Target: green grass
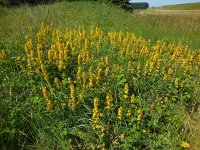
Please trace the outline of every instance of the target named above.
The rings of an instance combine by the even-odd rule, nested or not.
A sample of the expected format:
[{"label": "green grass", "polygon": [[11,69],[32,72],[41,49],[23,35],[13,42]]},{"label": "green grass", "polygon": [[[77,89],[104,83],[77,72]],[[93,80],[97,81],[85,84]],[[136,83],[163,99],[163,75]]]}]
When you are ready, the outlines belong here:
[{"label": "green grass", "polygon": [[160,9],[171,10],[200,10],[200,3],[186,3],[188,4],[183,4],[173,5],[169,5],[160,7]]},{"label": "green grass", "polygon": [[[19,39],[23,37],[26,34],[28,26],[38,27],[41,21],[44,21],[48,24],[53,23],[54,25],[63,29],[67,26],[75,27],[81,24],[88,26],[92,25],[101,27],[105,32],[112,31],[117,31],[132,32],[136,34],[136,35],[140,35],[155,41],[159,39],[164,39],[165,41],[172,42],[172,41],[177,42],[181,41],[191,47],[196,49],[200,47],[200,38],[199,40],[200,33],[199,16],[192,16],[194,17],[186,16],[162,16],[156,15],[139,16],[124,12],[118,8],[102,5],[104,4],[88,3],[59,3],[52,5],[43,5],[30,8],[31,7],[26,6],[18,8],[6,9],[1,9],[0,35],[0,39],[1,43],[10,42],[18,42],[12,38],[13,36]],[[10,25],[6,24],[11,21]]]},{"label": "green grass", "polygon": [[[175,148],[180,149],[180,141],[185,140],[190,142],[198,148],[199,140],[199,134],[195,134],[195,131],[199,131],[195,118],[200,118],[196,112],[199,106],[199,89],[195,89],[195,84],[199,82],[198,72],[194,68],[187,77],[178,66],[175,70],[175,73],[183,82],[180,90],[175,89],[172,82],[163,82],[161,78],[153,77],[142,78],[137,80],[142,86],[130,89],[136,93],[137,107],[144,109],[145,117],[147,121],[142,124],[144,128],[151,127],[151,134],[147,136],[141,135],[142,131],[134,127],[126,120],[123,121],[128,124],[119,123],[116,118],[108,116],[102,119],[109,129],[105,139],[98,135],[91,127],[91,113],[93,108],[93,104],[87,101],[83,106],[80,106],[80,111],[73,112],[69,110],[58,112],[46,110],[46,103],[41,92],[41,85],[47,85],[44,81],[40,80],[37,76],[29,76],[25,72],[22,71],[19,66],[18,56],[24,56],[24,45],[26,41],[24,36],[28,34],[34,39],[34,47],[36,50],[36,34],[39,30],[42,21],[53,29],[59,28],[62,32],[67,28],[77,28],[83,25],[88,32],[92,26],[100,28],[106,36],[108,32],[129,32],[134,33],[137,37],[142,36],[140,46],[133,46],[133,49],[140,51],[142,48],[142,44],[147,44],[151,54],[153,54],[153,47],[158,40],[165,40],[160,44],[164,46],[170,43],[175,43],[175,45],[188,45],[189,49],[183,46],[181,50],[185,49],[192,52],[196,60],[200,47],[200,16],[190,16],[150,14],[140,15],[126,12],[117,7],[110,6],[98,3],[88,2],[73,2],[69,3],[63,2],[46,5],[39,5],[34,7],[24,6],[16,8],[0,8],[0,52],[5,51],[8,58],[5,60],[0,60],[0,145],[3,149],[74,149],[79,148],[86,149],[89,143],[95,145],[107,140],[106,147],[115,148],[119,148],[119,133],[124,131],[128,137],[126,141],[121,145],[125,149],[133,145],[137,148],[151,148],[155,149],[162,148],[163,144],[169,148]],[[124,90],[124,83],[128,82],[130,86],[137,78],[131,78],[132,74],[127,71],[129,58],[119,56],[118,50],[121,48],[113,48],[108,39],[101,46],[101,57],[108,56],[111,70],[116,68],[112,67],[116,62],[121,68],[105,81],[102,86],[92,91],[88,90],[84,91],[88,99],[92,101],[96,95],[103,99],[109,90],[114,90],[113,94],[116,101],[120,103],[116,95]],[[69,90],[66,73],[71,73],[72,77],[75,77],[74,72],[77,68],[76,57],[71,57],[69,63],[71,66],[72,72],[67,71],[63,73],[57,70],[47,61],[45,64],[52,76],[58,74],[58,76],[62,73],[63,84]],[[166,67],[171,67],[168,58],[174,53],[168,50],[171,46],[166,46],[165,52],[162,56],[162,65],[169,65]],[[155,101],[156,105],[155,111],[150,112],[153,117],[148,120],[149,108],[148,107],[151,101]],[[143,63],[147,60],[139,56],[131,61],[135,69],[137,69],[137,62]],[[95,68],[100,60],[96,59],[95,61],[82,66],[86,71],[91,66]],[[62,101],[64,96],[63,91],[57,90],[55,98]],[[163,104],[162,98],[168,96],[172,103]],[[48,41],[47,46],[50,47],[51,37],[47,37]],[[111,114],[116,114],[119,103]],[[137,111],[131,122],[136,123],[136,117]],[[82,90],[82,87],[76,83],[77,90]],[[146,40],[151,39],[150,46]],[[91,39],[88,35],[85,39]],[[133,134],[128,133],[132,129]],[[143,104],[142,99],[146,100]],[[26,66],[26,60],[23,65]],[[184,113],[188,115],[186,118]]]}]

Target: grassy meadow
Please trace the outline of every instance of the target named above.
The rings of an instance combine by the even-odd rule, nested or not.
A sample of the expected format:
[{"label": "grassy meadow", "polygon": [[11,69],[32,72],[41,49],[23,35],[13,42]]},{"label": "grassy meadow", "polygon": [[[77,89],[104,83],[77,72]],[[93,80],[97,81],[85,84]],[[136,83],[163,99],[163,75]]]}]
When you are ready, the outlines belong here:
[{"label": "grassy meadow", "polygon": [[30,7],[25,5],[15,8],[0,8],[0,119],[0,149],[7,149],[167,149],[200,149],[199,110],[200,98],[200,15],[189,15],[165,13],[161,14],[153,10],[132,13],[124,11],[117,7],[91,2],[63,2],[59,3]]},{"label": "grassy meadow", "polygon": [[161,7],[161,9],[172,10],[200,10],[200,3],[189,3],[187,4],[170,5]]}]

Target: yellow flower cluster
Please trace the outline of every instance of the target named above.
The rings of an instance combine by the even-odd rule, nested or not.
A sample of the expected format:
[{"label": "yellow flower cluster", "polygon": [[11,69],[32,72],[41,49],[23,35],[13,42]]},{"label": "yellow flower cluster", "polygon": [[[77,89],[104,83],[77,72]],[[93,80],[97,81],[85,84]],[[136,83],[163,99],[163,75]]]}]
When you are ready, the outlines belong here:
[{"label": "yellow flower cluster", "polygon": [[71,97],[69,104],[69,109],[70,107],[73,112],[75,110],[76,102],[76,93],[75,88],[73,82],[71,78],[68,78],[68,81],[70,85],[70,99]]},{"label": "yellow flower cluster", "polygon": [[[105,100],[103,106],[107,112],[112,108],[116,109],[116,117],[121,120],[124,113],[127,117],[132,116],[133,108],[137,108],[137,118],[138,122],[142,121],[143,110],[136,107],[136,99],[131,87],[137,87],[139,82],[144,81],[150,78],[167,82],[169,81],[175,88],[179,89],[183,79],[177,73],[186,75],[187,76],[196,76],[200,77],[200,52],[191,50],[182,44],[167,43],[163,41],[158,41],[154,44],[148,39],[142,37],[138,37],[131,33],[115,32],[109,32],[106,34],[98,27],[92,27],[87,30],[82,26],[73,29],[68,27],[63,33],[58,29],[49,28],[42,23],[39,32],[34,36],[28,35],[25,37],[26,43],[24,47],[25,51],[25,63],[24,67],[28,70],[28,74],[38,76],[46,86],[42,91],[45,98],[47,100],[48,108],[52,108],[50,99],[55,99],[57,92],[55,91],[59,91],[66,95],[65,99],[57,102],[62,109],[69,107],[73,111],[77,109],[77,104],[81,103],[87,99],[88,95],[95,95],[100,90],[105,92],[108,90],[109,92],[105,94]],[[125,75],[131,82],[122,82],[121,87],[119,87],[123,94],[115,95],[111,92],[114,89],[108,89],[109,84],[113,84],[117,78],[121,76],[121,74]],[[100,113],[98,108],[99,102],[98,98],[94,98],[93,121],[99,120]],[[115,106],[115,102],[119,96],[126,99],[126,102],[130,104],[130,107],[125,107],[122,105]],[[99,123],[95,126],[103,131],[103,128]],[[0,57],[4,58],[6,54],[0,53]],[[64,82],[68,77],[68,83]],[[65,73],[65,77],[61,76]],[[120,104],[125,102],[120,101]]]},{"label": "yellow flower cluster", "polygon": [[99,111],[98,107],[99,105],[99,100],[96,96],[94,99],[94,105],[92,118],[93,120],[93,128],[95,129],[99,129],[101,131],[102,137],[104,134],[104,132],[105,128],[100,124],[100,120],[99,120],[101,115],[102,115]]},{"label": "yellow flower cluster", "polygon": [[111,94],[107,94],[106,99],[106,106],[107,104],[106,108],[109,109],[113,107],[113,102],[112,104],[113,99]]},{"label": "yellow flower cluster", "polygon": [[183,141],[182,143],[181,141],[181,147],[185,149],[189,149],[190,148],[190,144],[187,142]]},{"label": "yellow flower cluster", "polygon": [[46,100],[47,104],[47,108],[50,109],[51,109],[52,105],[51,100],[50,100],[48,92],[45,86],[42,86],[42,92],[44,96],[44,97]]},{"label": "yellow flower cluster", "polygon": [[0,53],[0,60],[4,60],[4,61],[8,59],[8,56],[5,50],[1,50]]},{"label": "yellow flower cluster", "polygon": [[142,109],[140,107],[137,111],[137,121],[140,122],[141,122],[142,118]]}]

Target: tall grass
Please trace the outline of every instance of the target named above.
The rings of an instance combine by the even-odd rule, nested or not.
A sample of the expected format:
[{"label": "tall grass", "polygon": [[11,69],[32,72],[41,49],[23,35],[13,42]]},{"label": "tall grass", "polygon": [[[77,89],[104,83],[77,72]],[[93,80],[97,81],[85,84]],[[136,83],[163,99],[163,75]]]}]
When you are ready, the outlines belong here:
[{"label": "tall grass", "polygon": [[[82,24],[86,26],[91,25],[97,26],[101,27],[103,31],[108,32],[109,30],[116,31],[132,32],[139,35],[149,38],[155,41],[158,39],[164,39],[167,41],[181,41],[191,47],[195,48],[199,48],[199,42],[200,25],[198,16],[187,17],[179,16],[153,16],[149,15],[145,16],[139,16],[124,12],[121,9],[100,4],[96,3],[86,3],[75,2],[71,3],[59,3],[52,5],[42,5],[34,7],[30,7],[26,6],[18,8],[9,9],[1,8],[1,20],[0,25],[1,41],[14,42],[13,36],[19,39],[23,37],[27,30],[28,26],[38,27],[41,21],[44,21],[49,24],[53,22],[55,26],[59,26],[60,28],[64,28],[67,26],[76,26]],[[7,24],[11,21],[10,25]]]}]

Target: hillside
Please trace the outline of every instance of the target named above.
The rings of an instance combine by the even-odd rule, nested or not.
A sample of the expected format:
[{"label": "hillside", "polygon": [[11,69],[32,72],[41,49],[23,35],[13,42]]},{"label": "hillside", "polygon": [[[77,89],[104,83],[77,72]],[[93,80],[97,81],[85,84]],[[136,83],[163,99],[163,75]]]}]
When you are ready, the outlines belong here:
[{"label": "hillside", "polygon": [[[55,26],[59,26],[64,29],[66,26],[70,27],[79,25],[81,24],[87,26],[92,25],[102,27],[103,30],[107,32],[110,30],[115,31],[133,32],[137,35],[140,35],[145,37],[150,38],[155,41],[158,39],[164,39],[167,41],[174,41],[178,42],[181,41],[194,48],[200,48],[200,31],[199,16],[173,16],[175,17],[167,16],[160,16],[159,13],[155,16],[147,15],[140,16],[125,12],[117,7],[112,7],[101,4],[95,3],[80,3],[73,2],[71,3],[57,3],[53,5],[42,5],[33,7],[23,6],[19,8],[11,8],[9,9],[0,7],[0,16],[1,20],[0,29],[0,33],[1,35],[0,40],[2,43],[14,40],[13,35],[18,38],[24,36],[29,26],[39,27],[40,22],[43,21],[47,23],[54,23]],[[9,27],[6,23],[10,22]]]},{"label": "hillside", "polygon": [[173,5],[169,5],[160,7],[160,9],[171,10],[200,10],[200,3],[186,3],[188,4],[183,4]]},{"label": "hillside", "polygon": [[50,149],[68,150],[79,149],[123,149],[200,149],[199,134],[200,80],[200,15],[164,15],[157,12],[153,14],[143,13],[133,13],[127,12],[115,6],[92,2],[61,2],[47,5],[39,5],[32,7],[26,5],[18,7],[6,8],[0,7],[0,132],[0,149]]}]

